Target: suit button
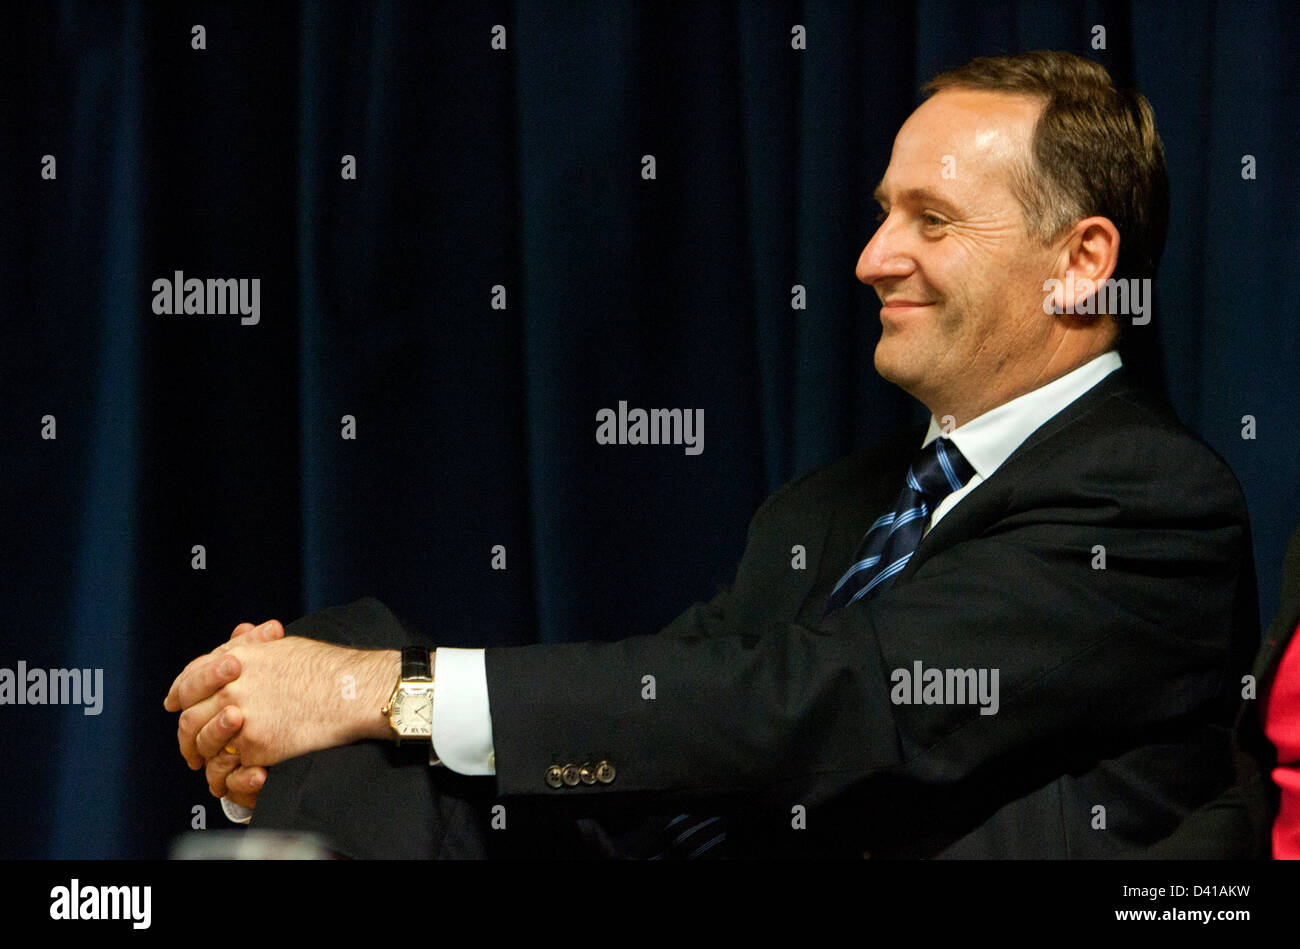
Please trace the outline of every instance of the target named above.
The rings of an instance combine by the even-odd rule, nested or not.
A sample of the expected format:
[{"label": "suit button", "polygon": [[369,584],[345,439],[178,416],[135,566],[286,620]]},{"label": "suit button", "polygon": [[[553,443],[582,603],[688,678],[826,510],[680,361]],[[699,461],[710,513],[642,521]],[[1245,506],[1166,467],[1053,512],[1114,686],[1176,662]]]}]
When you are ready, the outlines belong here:
[{"label": "suit button", "polygon": [[591,764],[588,762],[583,764],[579,770],[579,776],[582,783],[586,785],[591,785],[597,782],[597,778]]},{"label": "suit button", "polygon": [[569,787],[576,786],[580,781],[579,768],[572,764],[566,764],[562,770],[561,774],[563,784]]},{"label": "suit button", "polygon": [[615,767],[607,760],[603,760],[597,764],[595,771],[596,780],[603,784],[609,784],[615,779],[616,775]]},{"label": "suit button", "polygon": [[560,788],[563,783],[561,767],[553,765],[545,771],[545,783],[552,788]]}]

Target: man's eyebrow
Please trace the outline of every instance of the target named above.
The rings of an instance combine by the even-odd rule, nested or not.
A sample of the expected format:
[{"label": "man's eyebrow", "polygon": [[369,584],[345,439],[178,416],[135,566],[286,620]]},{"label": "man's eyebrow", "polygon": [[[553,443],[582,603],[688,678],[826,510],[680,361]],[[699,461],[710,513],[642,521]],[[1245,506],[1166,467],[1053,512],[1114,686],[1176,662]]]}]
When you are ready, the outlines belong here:
[{"label": "man's eyebrow", "polygon": [[[928,188],[920,187],[909,189],[903,192],[900,199],[903,203],[937,205],[951,213],[956,214],[960,211],[953,202]],[[882,205],[886,204],[886,198],[882,185],[877,185],[872,196],[877,203]]]}]

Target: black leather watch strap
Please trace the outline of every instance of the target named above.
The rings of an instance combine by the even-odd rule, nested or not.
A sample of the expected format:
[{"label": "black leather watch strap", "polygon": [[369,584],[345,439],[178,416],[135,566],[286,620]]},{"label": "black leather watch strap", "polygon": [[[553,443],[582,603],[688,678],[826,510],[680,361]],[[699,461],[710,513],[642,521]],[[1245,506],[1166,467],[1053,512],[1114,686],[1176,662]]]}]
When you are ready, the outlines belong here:
[{"label": "black leather watch strap", "polygon": [[407,646],[402,649],[401,658],[401,679],[431,679],[430,656],[428,648],[423,646]]}]

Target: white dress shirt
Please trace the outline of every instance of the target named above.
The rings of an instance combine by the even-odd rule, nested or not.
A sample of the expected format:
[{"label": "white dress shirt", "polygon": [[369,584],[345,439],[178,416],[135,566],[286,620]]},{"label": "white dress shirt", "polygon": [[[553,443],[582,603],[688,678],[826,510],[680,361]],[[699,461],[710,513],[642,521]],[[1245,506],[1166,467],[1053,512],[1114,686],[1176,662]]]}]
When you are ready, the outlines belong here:
[{"label": "white dress shirt", "polygon": [[[1011,400],[952,430],[948,435],[975,470],[975,474],[962,488],[949,494],[934,512],[926,528],[927,532],[962,499],[987,478],[1036,430],[1122,365],[1120,355],[1113,350],[1102,354],[1080,367],[1030,392]],[[933,415],[922,447],[941,435],[942,429]]]},{"label": "white dress shirt", "polygon": [[[1009,401],[952,430],[948,435],[976,472],[962,488],[949,494],[932,514],[926,532],[992,473],[1037,429],[1123,364],[1116,351],[1109,351],[1061,377],[1030,392]],[[436,657],[433,727],[433,748],[445,767],[467,775],[495,775],[495,765],[484,650],[439,647]],[[246,823],[251,812],[222,798],[222,805],[230,819]],[[922,448],[943,433],[939,422],[932,415]]]}]

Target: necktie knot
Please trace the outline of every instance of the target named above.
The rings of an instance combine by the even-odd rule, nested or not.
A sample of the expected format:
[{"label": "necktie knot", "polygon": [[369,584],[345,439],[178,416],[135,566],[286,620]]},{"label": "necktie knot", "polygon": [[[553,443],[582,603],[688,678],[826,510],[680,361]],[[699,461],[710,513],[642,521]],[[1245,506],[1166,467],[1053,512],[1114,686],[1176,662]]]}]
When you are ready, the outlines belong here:
[{"label": "necktie knot", "polygon": [[974,474],[974,469],[952,441],[939,436],[924,447],[913,462],[908,474],[908,485],[926,500],[931,511],[949,494],[963,487]]}]

